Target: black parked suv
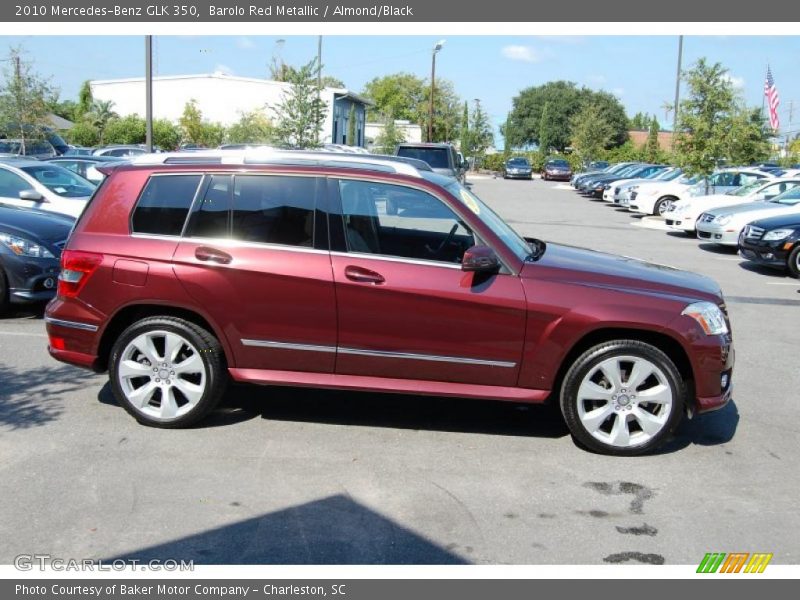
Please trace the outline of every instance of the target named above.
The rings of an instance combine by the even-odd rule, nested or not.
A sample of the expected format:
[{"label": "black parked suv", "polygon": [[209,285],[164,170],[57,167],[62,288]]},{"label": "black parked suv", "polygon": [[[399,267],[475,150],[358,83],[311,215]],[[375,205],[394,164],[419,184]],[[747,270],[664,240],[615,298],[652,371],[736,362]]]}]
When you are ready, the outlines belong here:
[{"label": "black parked suv", "polygon": [[464,184],[466,177],[466,165],[460,160],[457,152],[451,144],[441,143],[401,143],[396,148],[395,155],[425,161],[436,173],[452,177]]},{"label": "black parked suv", "polygon": [[790,214],[757,220],[752,222],[745,226],[739,238],[739,253],[744,258],[763,265],[787,270],[794,277],[800,277],[800,214]]}]

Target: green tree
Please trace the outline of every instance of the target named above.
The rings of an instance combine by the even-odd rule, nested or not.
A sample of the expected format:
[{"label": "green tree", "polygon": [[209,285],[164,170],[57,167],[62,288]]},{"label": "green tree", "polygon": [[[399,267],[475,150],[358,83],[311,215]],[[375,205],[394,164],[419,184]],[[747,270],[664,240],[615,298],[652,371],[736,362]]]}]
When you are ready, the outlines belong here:
[{"label": "green tree", "polygon": [[70,143],[81,146],[94,146],[100,143],[100,135],[98,130],[90,123],[86,121],[81,121],[77,123],[67,132],[66,137]]},{"label": "green tree", "polygon": [[240,113],[240,120],[230,126],[227,131],[227,141],[231,143],[271,143],[274,138],[274,127],[262,109],[253,111]]},{"label": "green tree", "polygon": [[[737,118],[738,105],[732,82],[727,75],[728,71],[720,63],[710,64],[703,57],[682,76],[688,87],[688,97],[681,102],[676,143],[676,152],[678,160],[688,173],[704,176],[710,175],[716,167],[719,160],[741,154],[739,149],[743,142],[733,138],[732,131],[735,127],[738,132],[749,131],[744,122],[748,119]],[[743,144],[747,146],[753,144],[751,140]]]},{"label": "green tree", "polygon": [[398,73],[372,79],[364,86],[363,94],[375,103],[374,110],[380,114],[393,115],[395,119],[406,120],[419,124],[420,106],[427,99],[424,80],[408,73]]},{"label": "green tree", "polygon": [[66,100],[60,101],[56,96],[52,101],[49,107],[49,112],[68,120],[74,122],[79,120],[79,117],[77,117],[78,107],[77,103],[71,100]]},{"label": "green tree", "polygon": [[657,162],[661,154],[661,151],[658,138],[659,126],[658,122],[654,116],[650,123],[648,137],[645,145],[644,152],[645,160],[652,163]]},{"label": "green tree", "polygon": [[471,145],[471,149],[474,156],[483,157],[487,149],[493,145],[494,141],[494,135],[492,127],[487,114],[483,110],[479,101],[476,101],[471,116],[472,127],[470,135]]},{"label": "green tree", "polygon": [[21,48],[11,48],[8,65],[4,70],[4,82],[0,90],[0,126],[6,129],[7,136],[21,139],[24,146],[26,140],[41,138],[46,127],[48,114],[56,94],[50,83],[35,72],[32,63],[25,60]]},{"label": "green tree", "polygon": [[[538,142],[539,150],[547,156],[554,144],[557,137],[560,137],[558,132],[560,127],[560,123],[555,113],[555,109],[551,108],[550,102],[545,102],[541,115],[538,136]],[[567,145],[559,143],[562,150]]]},{"label": "green tree", "polygon": [[464,103],[461,121],[461,129],[459,139],[461,153],[465,156],[471,156],[471,146],[470,137],[469,116],[468,103],[466,100]]},{"label": "green tree", "polygon": [[153,144],[158,147],[164,150],[174,150],[178,148],[181,140],[181,132],[180,128],[170,121],[166,119],[157,119],[153,121]]},{"label": "green tree", "polygon": [[403,131],[397,128],[394,117],[390,115],[384,118],[384,126],[382,130],[378,135],[375,141],[375,151],[379,153],[388,154],[393,154],[397,145],[405,141],[405,136]]},{"label": "green tree", "polygon": [[767,133],[763,125],[760,109],[756,108],[747,108],[742,102],[738,102],[732,112],[725,142],[727,146],[726,158],[733,164],[750,164],[768,159],[771,153],[771,148]]},{"label": "green tree", "polygon": [[[539,86],[523,89],[513,100],[509,131],[509,139],[512,146],[521,147],[533,145],[546,146],[563,152],[570,142],[572,135],[570,128],[573,118],[586,104],[596,104],[614,131],[609,145],[621,145],[627,140],[628,120],[624,110],[618,99],[606,92],[599,92],[584,88],[578,88],[574,82],[554,81]],[[546,144],[542,144],[541,135],[541,126],[545,125]],[[546,119],[541,118],[546,104],[548,108],[548,114]]]},{"label": "green tree", "polygon": [[345,84],[342,80],[330,75],[324,75],[321,79],[321,83],[322,87],[341,88],[346,88]]},{"label": "green tree", "polygon": [[113,101],[94,101],[91,110],[83,116],[96,128],[99,133],[101,143],[105,142],[105,131],[108,124],[111,120],[119,116],[112,109],[113,105]]},{"label": "green tree", "polygon": [[642,130],[649,129],[651,123],[651,119],[647,113],[637,112],[630,120],[629,124],[629,128],[633,130]]},{"label": "green tree", "polygon": [[612,127],[603,115],[601,107],[595,104],[589,104],[573,117],[571,127],[572,137],[571,144],[575,152],[582,161],[586,162],[597,159],[613,138],[614,132]]},{"label": "green tree", "polygon": [[112,144],[140,144],[145,142],[146,134],[146,124],[144,119],[135,114],[119,118],[113,118],[108,122],[103,135],[103,143]]},{"label": "green tree", "polygon": [[75,115],[76,120],[81,118],[93,108],[94,100],[89,80],[83,81],[83,83],[79,92],[77,111]]},{"label": "green tree", "polygon": [[182,139],[186,142],[194,144],[201,144],[204,136],[202,111],[198,108],[196,99],[191,99],[185,104],[183,112],[179,119],[179,123],[182,131]]},{"label": "green tree", "polygon": [[356,117],[355,104],[351,104],[348,116],[347,130],[346,139],[347,145],[352,146],[358,145],[358,142],[356,138]]},{"label": "green tree", "polygon": [[292,84],[291,88],[285,93],[280,103],[272,109],[276,116],[275,138],[278,143],[292,148],[314,148],[320,145],[319,137],[321,125],[324,120],[326,103],[319,98],[316,82],[316,58],[299,69],[289,77],[288,82]]}]

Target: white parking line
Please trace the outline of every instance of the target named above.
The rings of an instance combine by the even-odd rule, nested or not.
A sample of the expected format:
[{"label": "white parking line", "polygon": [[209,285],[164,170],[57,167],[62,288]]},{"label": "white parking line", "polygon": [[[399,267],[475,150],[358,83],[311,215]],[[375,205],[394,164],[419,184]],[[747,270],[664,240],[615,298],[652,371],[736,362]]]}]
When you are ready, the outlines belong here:
[{"label": "white parking line", "polygon": [[766,282],[767,285],[777,285],[792,286],[800,288],[800,281],[795,281],[793,282]]},{"label": "white parking line", "polygon": [[639,221],[630,223],[631,226],[648,229],[667,231],[671,231],[671,228],[661,219],[657,217],[644,217]]},{"label": "white parking line", "polygon": [[738,257],[728,257],[712,256],[711,258],[715,260],[730,261],[735,261],[740,262],[744,260],[746,260],[742,258],[737,256]]},{"label": "white parking line", "polygon": [[570,185],[566,184],[558,184],[556,185],[551,187],[550,189],[557,190],[570,190],[574,189]]},{"label": "white parking line", "polygon": [[5,331],[0,331],[0,335],[16,336],[23,337],[37,337],[46,338],[47,336],[46,334],[36,333],[19,332]]}]

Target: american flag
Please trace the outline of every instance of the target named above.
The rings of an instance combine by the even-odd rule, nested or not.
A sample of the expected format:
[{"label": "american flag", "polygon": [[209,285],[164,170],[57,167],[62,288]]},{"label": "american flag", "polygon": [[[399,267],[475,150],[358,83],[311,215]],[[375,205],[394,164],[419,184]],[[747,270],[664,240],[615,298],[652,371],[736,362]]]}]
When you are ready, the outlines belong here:
[{"label": "american flag", "polygon": [[780,124],[777,110],[780,102],[778,92],[770,69],[768,66],[765,83],[765,94],[769,108],[769,119],[772,130],[777,132]]}]

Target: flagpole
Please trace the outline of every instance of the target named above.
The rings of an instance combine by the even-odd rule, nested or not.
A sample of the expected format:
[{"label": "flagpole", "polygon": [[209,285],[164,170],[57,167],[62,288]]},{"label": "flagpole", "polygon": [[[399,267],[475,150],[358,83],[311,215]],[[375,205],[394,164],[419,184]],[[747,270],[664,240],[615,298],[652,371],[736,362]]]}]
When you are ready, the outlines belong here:
[{"label": "flagpole", "polygon": [[[760,118],[762,122],[762,126],[763,128],[764,120],[764,116],[765,100],[766,94],[765,89],[766,88],[762,89],[762,103],[760,115]],[[769,62],[767,66],[767,72],[769,69]],[[765,75],[765,83],[766,81],[766,73]]]}]

